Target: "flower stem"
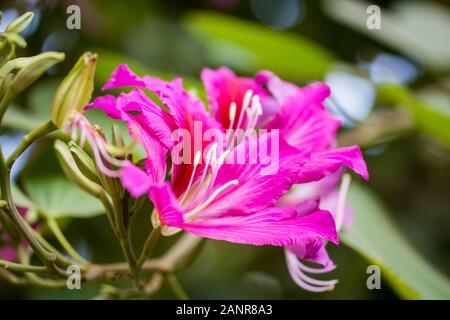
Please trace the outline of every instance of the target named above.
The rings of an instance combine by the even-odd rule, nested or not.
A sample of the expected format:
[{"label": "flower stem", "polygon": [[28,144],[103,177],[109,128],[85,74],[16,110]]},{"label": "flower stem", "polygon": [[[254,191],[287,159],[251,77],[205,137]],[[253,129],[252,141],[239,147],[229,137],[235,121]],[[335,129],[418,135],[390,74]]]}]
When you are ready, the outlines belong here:
[{"label": "flower stem", "polygon": [[136,288],[140,288],[141,286],[140,280],[139,277],[139,273],[137,269],[136,260],[133,252],[131,246],[131,242],[127,239],[126,238],[128,237],[121,237],[123,238],[119,239],[125,258],[129,266],[130,272],[134,282]]},{"label": "flower stem", "polygon": [[150,233],[144,245],[140,256],[137,262],[137,269],[140,270],[145,261],[150,257],[161,235],[160,229],[159,227],[154,229],[150,232]]},{"label": "flower stem", "polygon": [[49,121],[39,126],[32,130],[24,137],[22,141],[12,154],[11,154],[7,160],[7,166],[10,170],[14,163],[21,154],[34,142],[52,132],[57,129],[53,122]]},{"label": "flower stem", "polygon": [[3,260],[0,259],[0,267],[4,269],[13,271],[22,272],[43,273],[48,273],[47,267],[43,266],[34,266],[16,263]]},{"label": "flower stem", "polygon": [[4,210],[22,235],[25,238],[41,261],[46,265],[48,269],[59,273],[55,264],[56,260],[56,255],[46,250],[33,235],[32,228],[28,224],[21,216],[18,212],[13,200],[10,185],[10,168],[7,167],[1,146],[0,147],[0,174],[1,196],[1,200],[8,202],[8,210]]},{"label": "flower stem", "polygon": [[6,114],[7,109],[11,102],[13,98],[13,96],[9,93],[7,93],[0,102],[0,123],[1,125],[5,112]]},{"label": "flower stem", "polygon": [[189,297],[184,289],[174,274],[170,274],[166,276],[166,284],[167,282],[169,288],[177,298],[177,299],[182,300],[189,300]]},{"label": "flower stem", "polygon": [[72,258],[82,266],[83,266],[89,263],[84,259],[84,258],[80,256],[67,239],[62,232],[58,224],[55,219],[49,218],[47,218],[47,223],[50,229],[57,239],[61,245]]}]

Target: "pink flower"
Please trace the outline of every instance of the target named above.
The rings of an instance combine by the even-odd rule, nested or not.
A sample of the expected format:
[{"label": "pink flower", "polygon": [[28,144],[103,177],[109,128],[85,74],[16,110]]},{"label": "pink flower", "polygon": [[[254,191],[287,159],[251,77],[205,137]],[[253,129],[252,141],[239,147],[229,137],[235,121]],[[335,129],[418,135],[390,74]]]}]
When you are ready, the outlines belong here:
[{"label": "pink flower", "polygon": [[[169,83],[148,76],[141,78],[132,73],[125,65],[118,67],[104,88],[109,89],[121,86],[137,86],[131,93],[120,95],[117,99],[112,96],[98,97],[88,108],[96,107],[104,110],[108,115],[126,122],[132,135],[139,140],[146,150],[147,156],[146,167],[142,170],[131,163],[126,164],[122,169],[121,178],[123,184],[135,197],[148,193],[155,206],[155,222],[163,226],[163,233],[168,234],[182,229],[203,237],[246,244],[286,246],[323,239],[337,243],[335,226],[331,214],[325,211],[319,210],[306,216],[299,217],[294,209],[274,206],[278,199],[289,190],[298,175],[298,170],[303,163],[296,149],[281,140],[279,148],[279,157],[274,163],[267,158],[255,160],[253,151],[257,146],[271,148],[273,134],[245,138],[236,148],[229,149],[223,142],[224,134],[219,134],[214,141],[191,142],[198,147],[192,148],[189,157],[194,161],[187,163],[176,163],[172,157],[172,179],[170,184],[163,182],[163,177],[166,172],[164,165],[165,155],[170,151],[173,157],[173,144],[168,143],[169,131],[176,129],[185,129],[195,140],[195,123],[201,123],[201,134],[212,128],[221,129],[220,123],[209,116],[201,100],[193,97],[182,88],[181,81],[177,79]],[[141,89],[149,90],[158,96],[168,113],[163,113],[152,107],[154,103],[142,94]],[[236,159],[242,153],[246,157],[243,164],[233,164],[232,159]],[[160,171],[164,173],[156,178],[153,172]],[[151,147],[147,142],[152,141]]]},{"label": "pink flower", "polygon": [[[18,262],[17,246],[21,244],[24,248],[28,249],[28,243],[24,240],[19,244],[14,241],[10,235],[6,231],[2,229],[2,225],[0,223],[0,259],[12,262]],[[23,207],[16,207],[19,213],[22,217],[26,218],[28,214],[28,209]],[[35,228],[37,227],[37,224],[33,222],[32,227]]]},{"label": "pink flower", "polygon": [[[336,148],[336,133],[342,123],[336,119],[323,107],[323,101],[331,94],[328,86],[322,83],[317,83],[301,88],[281,80],[270,72],[265,71],[258,73],[255,79],[238,77],[230,70],[226,68],[215,70],[205,69],[202,73],[202,79],[205,85],[213,117],[219,121],[224,129],[231,127],[246,129],[260,128],[271,129],[279,129],[282,136],[291,146],[297,149],[304,159],[295,179],[296,185],[293,191],[282,198],[276,205],[295,209],[298,216],[304,217],[323,208],[336,215],[338,194],[335,190],[343,166],[351,168],[366,179],[368,178],[367,169],[358,146],[346,148]],[[326,251],[324,238],[287,247],[285,251],[289,270],[295,282],[307,290],[318,292],[332,289],[337,281],[325,281],[312,279],[305,273],[322,273],[330,271],[335,268]],[[303,264],[299,259],[321,264],[323,268],[312,268]],[[344,214],[348,217],[349,208],[344,202]],[[307,189],[312,189],[307,196],[300,196],[307,194]],[[252,111],[257,104],[257,112]]]},{"label": "pink flower", "polygon": [[302,183],[320,180],[329,174],[336,172],[343,166],[349,167],[366,179],[368,178],[367,169],[360,150],[358,146],[343,148],[336,148],[336,133],[342,123],[334,117],[323,107],[323,102],[330,94],[329,86],[322,83],[317,83],[301,88],[283,81],[268,71],[262,71],[253,79],[238,77],[229,69],[222,67],[217,70],[205,69],[202,73],[202,79],[205,85],[212,115],[226,129],[230,127],[230,120],[235,118],[233,128],[251,129],[255,128],[274,129],[279,129],[282,136],[290,145],[298,149],[305,159],[304,164],[299,172],[297,182]]}]

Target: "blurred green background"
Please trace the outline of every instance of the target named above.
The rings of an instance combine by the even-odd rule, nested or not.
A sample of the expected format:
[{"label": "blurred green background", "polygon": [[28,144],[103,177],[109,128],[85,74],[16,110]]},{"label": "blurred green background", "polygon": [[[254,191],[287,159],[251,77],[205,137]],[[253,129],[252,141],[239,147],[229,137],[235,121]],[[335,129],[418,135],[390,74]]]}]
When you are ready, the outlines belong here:
[{"label": "blurred green background", "polygon": [[[174,74],[186,77],[188,85],[202,91],[197,78],[203,67],[229,66],[240,74],[251,76],[259,69],[270,69],[284,79],[301,84],[321,80],[329,81],[334,93],[329,109],[343,118],[346,127],[340,141],[362,144],[371,176],[369,183],[353,179],[364,191],[355,190],[351,199],[358,218],[362,217],[371,231],[370,240],[374,246],[371,258],[383,263],[420,294],[426,291],[429,284],[446,282],[441,277],[428,274],[429,266],[418,260],[393,237],[388,236],[391,230],[378,220],[369,220],[380,212],[391,221],[412,247],[441,273],[450,276],[450,38],[450,3],[446,1],[414,1],[286,0],[120,1],[0,1],[5,20],[31,9],[36,15],[34,23],[24,32],[29,46],[20,54],[31,55],[50,50],[66,52],[66,61],[55,67],[15,102],[15,106],[8,112],[2,134],[7,137],[13,130],[27,130],[48,118],[51,98],[58,82],[82,53],[89,50],[99,54],[96,83],[98,89],[118,63],[128,63],[138,74],[149,73],[171,78]],[[193,266],[180,274],[180,280],[192,298],[347,299],[394,299],[407,296],[392,282],[387,282],[383,268],[381,290],[368,290],[366,285],[368,261],[349,247],[362,250],[360,244],[350,232],[339,247],[327,246],[338,268],[326,277],[341,280],[334,291],[321,294],[308,293],[297,287],[290,278],[284,260],[283,250],[276,248],[260,248],[209,241]],[[84,219],[61,218],[68,237],[82,254],[96,262],[122,261],[120,250],[103,214]],[[32,150],[30,163],[18,177],[18,184],[30,194],[37,188],[52,193],[47,177],[59,173],[50,142],[43,142]],[[14,288],[0,282],[0,298],[90,298],[96,295],[96,283],[79,291]],[[66,7],[75,3],[81,7],[81,30],[68,30]],[[369,4],[381,6],[381,30],[369,30],[366,25]],[[136,240],[143,239],[148,228],[148,212],[144,210],[135,225],[141,229]],[[101,114],[91,113],[95,123],[106,123]],[[171,298],[170,294],[164,290],[156,298]],[[406,257],[403,262],[392,261],[397,254]],[[416,268],[415,273],[403,272],[403,268]],[[391,248],[395,254],[388,254],[386,248]],[[434,297],[424,293],[421,297]]]}]

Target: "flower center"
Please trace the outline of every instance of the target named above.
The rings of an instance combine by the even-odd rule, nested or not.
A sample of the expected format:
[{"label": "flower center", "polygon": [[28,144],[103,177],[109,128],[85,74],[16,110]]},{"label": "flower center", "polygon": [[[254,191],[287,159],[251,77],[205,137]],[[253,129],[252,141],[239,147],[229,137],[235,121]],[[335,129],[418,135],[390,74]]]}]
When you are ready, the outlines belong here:
[{"label": "flower center", "polygon": [[237,107],[236,102],[231,102],[229,109],[229,125],[226,136],[227,147],[233,146],[236,139],[239,144],[239,136],[237,133],[238,130],[243,130],[246,132],[255,129],[257,124],[260,117],[263,113],[263,111],[259,96],[253,93],[253,90],[250,89],[246,91],[243,99],[242,104],[241,110],[239,114],[239,118],[236,120],[236,115]]},{"label": "flower center", "polygon": [[215,186],[215,182],[219,171],[230,151],[231,150],[227,150],[218,156],[217,151],[218,143],[213,143],[206,154],[205,165],[200,177],[194,182],[195,178],[198,177],[198,169],[201,159],[202,154],[199,150],[194,157],[194,167],[187,187],[179,201],[188,211],[185,215],[185,218],[191,218],[206,208],[222,193],[228,188],[239,184],[239,180],[231,180],[220,186]]}]

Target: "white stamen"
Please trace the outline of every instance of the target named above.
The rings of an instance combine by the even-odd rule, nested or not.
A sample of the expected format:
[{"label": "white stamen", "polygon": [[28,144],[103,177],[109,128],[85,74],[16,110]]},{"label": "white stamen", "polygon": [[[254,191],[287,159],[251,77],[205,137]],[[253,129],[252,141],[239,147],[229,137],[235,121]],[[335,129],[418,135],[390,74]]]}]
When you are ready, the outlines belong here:
[{"label": "white stamen", "polygon": [[202,154],[201,151],[197,151],[194,158],[193,169],[188,185],[181,199],[180,198],[180,203],[182,203],[186,198],[191,188],[195,175],[198,164],[200,163]]},{"label": "white stamen", "polygon": [[[251,100],[253,93],[253,92],[250,88],[245,94],[244,98],[243,99],[242,106],[240,112],[239,119],[236,127],[237,129],[240,128],[241,125],[243,120],[244,114],[245,114],[247,109],[250,105]],[[234,136],[233,137],[234,139]]]},{"label": "white stamen", "polygon": [[195,153],[194,162],[194,167],[198,166],[199,162],[200,164],[202,154],[201,151],[197,151],[196,155]]},{"label": "white stamen", "polygon": [[216,152],[218,145],[218,143],[214,143],[210,148],[207,153],[206,157],[206,161],[203,173],[199,183],[199,185],[202,185],[206,177],[208,170],[209,167],[216,158]]},{"label": "white stamen", "polygon": [[81,148],[85,148],[84,147],[86,140],[86,133],[83,129],[81,132],[81,135],[79,141],[79,145]]},{"label": "white stamen", "polygon": [[225,161],[225,160],[231,151],[229,150],[225,150],[219,157],[214,165],[212,166],[213,176],[210,183],[209,187],[207,190],[209,191],[213,187],[220,168],[223,164]]},{"label": "white stamen", "polygon": [[233,102],[230,104],[229,115],[229,120],[230,120],[227,132],[226,133],[226,140],[224,140],[228,143],[230,140],[230,135],[233,129],[234,124],[236,115],[236,111],[237,107],[235,102]]},{"label": "white stamen", "polygon": [[263,113],[262,105],[261,105],[259,96],[257,95],[256,95],[252,97],[251,112],[248,112],[247,117],[247,123],[246,130],[254,129],[256,126],[257,122],[259,118]]},{"label": "white stamen", "polygon": [[231,180],[214,191],[208,199],[199,206],[189,212],[185,215],[186,218],[191,217],[196,214],[200,212],[213,202],[216,197],[223,191],[231,186],[234,186],[239,184],[239,180]]},{"label": "white stamen", "polygon": [[77,140],[78,132],[77,134],[77,129],[74,125],[74,127],[72,127],[71,132],[71,139],[72,141],[76,141]]},{"label": "white stamen", "polygon": [[108,176],[117,178],[118,177],[119,177],[120,172],[117,170],[114,171],[110,169],[103,163],[103,159],[101,154],[100,154],[96,139],[88,134],[87,135],[87,139],[89,143],[94,154],[94,156],[95,162],[101,172]]},{"label": "white stamen", "polygon": [[230,127],[231,128],[233,127],[234,121],[235,120],[236,112],[237,107],[235,102],[232,102],[230,105],[229,113]]},{"label": "white stamen", "polygon": [[98,149],[103,157],[104,157],[106,161],[113,165],[121,167],[124,163],[124,161],[111,157],[109,153],[107,151],[105,147],[106,142],[103,140],[104,139],[96,134],[94,136],[95,141],[96,141]]},{"label": "white stamen", "polygon": [[345,209],[348,192],[350,185],[351,180],[351,176],[348,174],[344,174],[342,178],[339,194],[337,209],[336,214],[336,227],[337,231],[340,231],[343,225],[345,214]]},{"label": "white stamen", "polygon": [[[250,89],[246,91],[246,92],[243,99],[241,108],[238,121],[236,127],[237,130],[241,127],[244,117],[244,115],[247,115],[247,109],[250,105],[252,99],[253,93],[254,92]],[[236,137],[236,132],[233,132],[233,134],[229,140],[228,134],[227,137],[227,146],[230,147],[232,146]]]},{"label": "white stamen", "polygon": [[[294,281],[301,287],[312,292],[323,292],[327,291],[332,290],[338,281],[336,280],[331,280],[327,281],[314,279],[306,275],[302,270],[309,269],[315,270],[312,268],[310,268],[302,264],[302,262],[297,258],[295,254],[291,252],[287,249],[285,249],[286,260],[289,271]],[[321,271],[315,273],[320,273],[327,268],[317,269]]]}]

